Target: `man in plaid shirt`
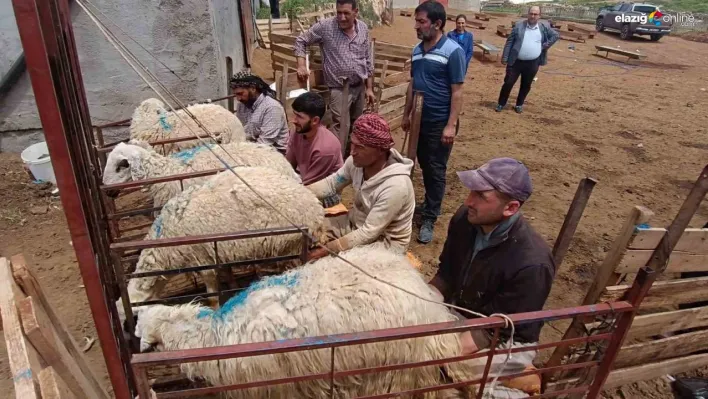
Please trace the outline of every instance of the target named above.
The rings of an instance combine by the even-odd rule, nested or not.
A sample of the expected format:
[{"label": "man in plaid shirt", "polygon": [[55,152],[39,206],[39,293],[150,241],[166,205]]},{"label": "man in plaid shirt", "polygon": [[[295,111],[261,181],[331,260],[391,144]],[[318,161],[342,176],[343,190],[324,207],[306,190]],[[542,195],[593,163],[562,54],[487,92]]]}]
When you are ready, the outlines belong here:
[{"label": "man in plaid shirt", "polygon": [[321,50],[325,83],[330,89],[329,107],[331,111],[333,124],[331,130],[338,138],[341,144],[344,158],[348,155],[350,131],[340,131],[343,77],[348,78],[349,86],[348,102],[350,115],[350,126],[363,112],[366,103],[374,105],[375,97],[373,91],[373,65],[368,28],[363,21],[357,20],[358,12],[356,0],[336,0],[336,17],[321,20],[297,38],[295,44],[295,52],[298,64],[298,77],[302,80],[309,79],[309,72],[305,63],[306,47],[317,43]]}]

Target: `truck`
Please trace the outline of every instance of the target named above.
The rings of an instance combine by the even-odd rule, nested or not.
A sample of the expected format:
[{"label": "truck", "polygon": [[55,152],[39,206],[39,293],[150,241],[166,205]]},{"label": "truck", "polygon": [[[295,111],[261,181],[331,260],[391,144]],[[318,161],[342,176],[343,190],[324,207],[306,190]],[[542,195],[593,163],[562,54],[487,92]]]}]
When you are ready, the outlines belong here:
[{"label": "truck", "polygon": [[623,40],[628,40],[635,35],[648,35],[652,41],[658,41],[665,35],[670,34],[672,23],[672,18],[667,14],[663,14],[660,10],[658,6],[643,3],[621,2],[616,5],[600,9],[599,13],[596,19],[596,29],[599,33],[605,30],[615,30],[620,32],[620,38]]}]

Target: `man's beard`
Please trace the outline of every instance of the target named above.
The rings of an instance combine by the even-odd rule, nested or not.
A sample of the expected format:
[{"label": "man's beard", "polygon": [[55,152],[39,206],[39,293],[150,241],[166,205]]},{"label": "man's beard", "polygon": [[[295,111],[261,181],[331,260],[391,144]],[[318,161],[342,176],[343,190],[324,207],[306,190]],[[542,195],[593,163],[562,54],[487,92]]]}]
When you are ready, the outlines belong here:
[{"label": "man's beard", "polygon": [[249,108],[252,108],[259,96],[259,94],[254,94],[256,95],[249,95],[249,98],[244,102],[242,102],[243,104]]},{"label": "man's beard", "polygon": [[309,133],[311,129],[311,121],[308,121],[307,123],[300,128],[297,128],[297,125],[296,128],[296,133],[303,134]]},{"label": "man's beard", "polygon": [[435,37],[435,33],[432,29],[427,32],[425,32],[421,30],[417,31],[418,40],[419,39],[425,41],[429,41],[433,39]]}]

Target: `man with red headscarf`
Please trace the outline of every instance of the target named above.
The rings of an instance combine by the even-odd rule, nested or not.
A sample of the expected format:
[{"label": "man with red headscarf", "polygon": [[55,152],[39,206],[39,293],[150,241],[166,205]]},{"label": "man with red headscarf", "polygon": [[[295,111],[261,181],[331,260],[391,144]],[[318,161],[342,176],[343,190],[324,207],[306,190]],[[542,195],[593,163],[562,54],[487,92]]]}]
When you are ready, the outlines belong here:
[{"label": "man with red headscarf", "polygon": [[[326,247],[335,253],[382,239],[386,247],[402,254],[406,252],[412,233],[412,221],[415,205],[414,191],[410,176],[414,163],[392,148],[394,143],[387,123],[379,114],[369,113],[359,117],[352,126],[351,151],[343,166],[335,173],[322,180],[307,186],[320,199],[339,193],[347,186],[352,185],[354,192],[354,205],[348,214],[340,218],[327,218],[329,239]],[[309,260],[320,258],[329,254],[324,248],[318,248],[309,254]]]}]

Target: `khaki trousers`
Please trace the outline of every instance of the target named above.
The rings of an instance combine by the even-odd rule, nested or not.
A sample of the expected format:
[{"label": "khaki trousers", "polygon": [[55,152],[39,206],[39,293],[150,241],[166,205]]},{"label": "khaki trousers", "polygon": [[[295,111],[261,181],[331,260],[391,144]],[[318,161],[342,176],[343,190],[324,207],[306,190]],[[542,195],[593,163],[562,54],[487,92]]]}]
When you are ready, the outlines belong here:
[{"label": "khaki trousers", "polygon": [[329,108],[331,112],[332,123],[331,130],[339,140],[341,145],[343,158],[346,159],[349,152],[349,138],[352,124],[363,112],[366,100],[365,95],[365,83],[363,82],[358,86],[349,88],[349,95],[347,101],[350,116],[349,127],[348,131],[343,131],[340,128],[342,122],[341,118],[343,101],[343,94],[341,88],[334,88],[330,89],[330,93]]}]

